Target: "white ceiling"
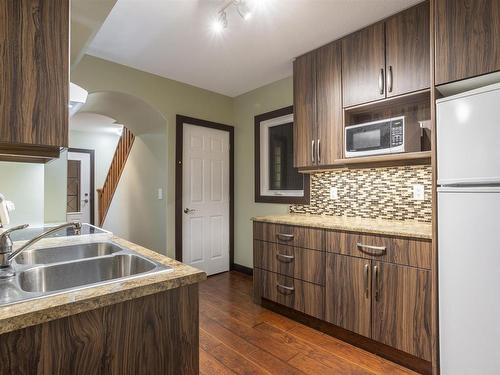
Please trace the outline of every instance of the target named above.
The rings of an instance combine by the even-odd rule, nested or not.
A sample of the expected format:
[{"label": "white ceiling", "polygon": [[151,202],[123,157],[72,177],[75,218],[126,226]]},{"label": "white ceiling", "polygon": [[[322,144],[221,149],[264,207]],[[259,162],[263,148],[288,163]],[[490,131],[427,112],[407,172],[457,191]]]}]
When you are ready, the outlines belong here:
[{"label": "white ceiling", "polygon": [[422,0],[247,0],[255,10],[251,19],[245,22],[232,7],[228,11],[228,27],[219,36],[213,32],[211,25],[218,11],[227,1],[221,0],[119,0],[90,45],[89,54],[233,97],[291,75],[293,58],[417,3]]}]

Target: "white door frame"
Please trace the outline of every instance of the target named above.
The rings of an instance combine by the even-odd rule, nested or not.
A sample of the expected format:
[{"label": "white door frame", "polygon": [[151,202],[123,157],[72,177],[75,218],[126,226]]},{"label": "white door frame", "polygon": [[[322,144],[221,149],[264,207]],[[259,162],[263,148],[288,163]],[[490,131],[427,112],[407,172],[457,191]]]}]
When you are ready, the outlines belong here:
[{"label": "white door frame", "polygon": [[90,220],[89,224],[95,225],[95,151],[90,149],[72,148],[68,148],[68,152],[79,153],[85,153],[89,154],[90,160],[90,194],[89,198],[90,208]]},{"label": "white door frame", "polygon": [[183,252],[183,245],[182,241],[183,227],[182,218],[183,220],[183,155],[184,133],[184,124],[192,125],[225,131],[229,132],[229,270],[235,269],[234,260],[234,127],[232,126],[198,119],[180,115],[176,115],[176,160],[175,185],[175,259],[182,262]]}]

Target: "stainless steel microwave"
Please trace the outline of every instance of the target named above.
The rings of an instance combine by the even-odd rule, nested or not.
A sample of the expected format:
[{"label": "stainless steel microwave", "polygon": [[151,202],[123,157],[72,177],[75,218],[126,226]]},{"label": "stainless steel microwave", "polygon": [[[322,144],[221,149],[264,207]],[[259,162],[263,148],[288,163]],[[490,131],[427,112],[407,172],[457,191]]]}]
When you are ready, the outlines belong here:
[{"label": "stainless steel microwave", "polygon": [[420,147],[420,138],[415,136],[414,132],[409,132],[405,125],[405,116],[397,117],[349,126],[345,128],[345,158],[375,155],[408,152],[418,151]]}]

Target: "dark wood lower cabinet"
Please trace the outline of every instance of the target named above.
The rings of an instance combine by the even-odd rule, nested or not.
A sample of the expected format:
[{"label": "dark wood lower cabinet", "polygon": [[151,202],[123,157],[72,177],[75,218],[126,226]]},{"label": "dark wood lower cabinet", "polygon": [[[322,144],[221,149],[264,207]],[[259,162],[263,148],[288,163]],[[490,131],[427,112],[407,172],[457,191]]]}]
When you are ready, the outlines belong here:
[{"label": "dark wood lower cabinet", "polygon": [[198,285],[195,284],[120,303],[0,335],[0,374],[84,374],[144,374],[199,375],[199,332]]},{"label": "dark wood lower cabinet", "polygon": [[334,254],[327,254],[325,320],[336,325],[364,336],[369,337],[371,331],[370,322],[371,300],[371,286],[370,277],[371,261],[363,259]]},{"label": "dark wood lower cabinet", "polygon": [[[295,246],[281,244],[281,239],[275,233],[278,226],[261,222],[254,225],[254,298],[256,303],[272,306],[279,304],[288,315],[296,316],[300,321],[422,373],[430,373],[431,363],[431,272],[429,262],[430,242],[426,240],[394,238],[360,233],[356,234],[338,231],[326,231],[326,236],[321,229],[287,226],[282,226],[295,242]],[[359,251],[359,247],[378,252],[369,255]],[[305,244],[314,246],[317,250],[302,248]]]},{"label": "dark wood lower cabinet", "polygon": [[431,296],[431,271],[381,262],[373,262],[373,291],[372,322],[372,339],[429,361],[431,360],[431,318],[430,314]]},{"label": "dark wood lower cabinet", "polygon": [[317,318],[323,319],[324,315],[324,287],[314,284],[298,280],[293,278],[256,268],[254,271],[254,279],[258,282],[257,287],[260,291],[260,296],[270,300],[292,308],[296,310]]}]

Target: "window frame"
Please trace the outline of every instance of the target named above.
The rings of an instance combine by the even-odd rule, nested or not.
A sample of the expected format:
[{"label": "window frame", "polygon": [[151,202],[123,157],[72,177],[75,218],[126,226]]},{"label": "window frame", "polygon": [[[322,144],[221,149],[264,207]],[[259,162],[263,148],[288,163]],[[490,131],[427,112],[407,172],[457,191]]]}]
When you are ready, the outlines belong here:
[{"label": "window frame", "polygon": [[[268,195],[269,190],[262,191],[267,186],[269,189],[269,182],[266,186],[266,176],[261,176],[261,151],[267,154],[268,144],[264,143],[261,148],[261,141],[263,140],[262,129],[293,122],[293,106],[290,106],[258,115],[254,117],[255,132],[254,137],[255,146],[254,155],[255,164],[254,168],[255,176],[255,202],[260,203],[300,204],[309,204],[310,190],[310,178],[308,174],[304,174],[304,184],[303,195],[296,195],[300,191],[294,190],[287,191],[282,189],[279,195]],[[267,158],[262,160],[269,169],[269,159]]]}]

